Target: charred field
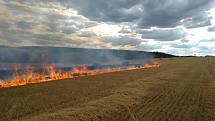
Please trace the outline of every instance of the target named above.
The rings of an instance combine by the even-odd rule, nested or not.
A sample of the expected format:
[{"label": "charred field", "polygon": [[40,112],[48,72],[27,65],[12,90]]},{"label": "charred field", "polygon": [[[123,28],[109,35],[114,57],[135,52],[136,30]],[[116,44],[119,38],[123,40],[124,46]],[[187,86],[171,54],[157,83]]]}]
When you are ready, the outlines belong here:
[{"label": "charred field", "polygon": [[158,59],[162,65],[158,68],[140,69],[109,73],[87,77],[79,77],[75,79],[66,79],[59,81],[48,82],[23,86],[7,88],[0,88],[0,120],[5,121],[11,121],[15,120],[26,121],[54,121],[52,120],[61,121],[168,121],[215,121],[215,115],[215,57],[178,57],[176,58],[166,58]]}]

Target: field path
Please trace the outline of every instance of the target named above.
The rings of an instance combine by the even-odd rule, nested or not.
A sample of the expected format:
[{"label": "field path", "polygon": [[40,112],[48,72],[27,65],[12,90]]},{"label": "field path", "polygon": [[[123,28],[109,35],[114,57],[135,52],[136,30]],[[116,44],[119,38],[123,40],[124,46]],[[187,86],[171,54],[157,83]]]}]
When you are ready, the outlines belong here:
[{"label": "field path", "polygon": [[161,59],[161,68],[155,68],[144,70],[127,71],[95,76],[93,77],[81,78],[77,80],[65,80],[58,82],[53,82],[16,88],[6,89],[0,89],[0,120],[4,121],[17,120],[40,121],[92,121],[215,121],[215,58],[211,58],[183,58]]}]

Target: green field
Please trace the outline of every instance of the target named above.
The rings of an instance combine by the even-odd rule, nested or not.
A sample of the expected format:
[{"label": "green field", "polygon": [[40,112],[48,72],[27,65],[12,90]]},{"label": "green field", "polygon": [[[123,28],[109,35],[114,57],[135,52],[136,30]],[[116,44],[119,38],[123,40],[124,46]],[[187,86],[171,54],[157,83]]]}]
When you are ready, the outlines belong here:
[{"label": "green field", "polygon": [[24,120],[29,121],[99,121],[215,121],[215,58],[211,57],[186,57],[180,58],[161,59],[161,68],[152,68],[144,70],[137,70],[112,73],[88,77],[82,77],[75,79],[70,79],[31,85],[26,86],[0,89],[0,120],[3,121]]}]

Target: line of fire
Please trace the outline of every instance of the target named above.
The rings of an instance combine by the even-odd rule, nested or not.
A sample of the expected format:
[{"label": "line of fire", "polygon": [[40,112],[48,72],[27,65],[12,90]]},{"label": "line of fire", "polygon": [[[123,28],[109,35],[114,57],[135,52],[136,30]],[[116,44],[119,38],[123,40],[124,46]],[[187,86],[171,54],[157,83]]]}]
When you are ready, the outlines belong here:
[{"label": "line of fire", "polygon": [[160,67],[160,63],[155,61],[156,62],[152,62],[141,64],[132,64],[126,63],[126,64],[110,66],[103,66],[97,67],[90,65],[85,64],[81,65],[77,65],[72,68],[72,69],[68,71],[64,71],[56,68],[55,64],[53,64],[43,65],[43,68],[39,70],[32,66],[26,66],[23,68],[19,67],[21,66],[17,64],[14,66],[14,70],[11,76],[13,78],[8,81],[2,80],[0,80],[0,88],[12,87],[19,86],[27,85],[31,84],[40,83],[44,82],[61,80],[66,79],[70,79],[79,77],[84,76],[90,76],[108,73],[115,72],[130,70],[144,69],[151,68],[155,68]]}]

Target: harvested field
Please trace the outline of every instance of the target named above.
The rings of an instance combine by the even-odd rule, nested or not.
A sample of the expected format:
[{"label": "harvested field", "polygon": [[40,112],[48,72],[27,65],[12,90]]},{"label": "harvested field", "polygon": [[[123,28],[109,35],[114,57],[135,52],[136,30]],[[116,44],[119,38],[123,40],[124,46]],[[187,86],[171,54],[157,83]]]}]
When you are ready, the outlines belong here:
[{"label": "harvested field", "polygon": [[28,121],[96,121],[215,121],[215,58],[211,57],[191,57],[187,58],[181,58],[161,59],[161,68],[152,68],[144,70],[136,70],[111,73],[87,77],[82,77],[75,79],[70,79],[18,87],[0,89],[0,120],[3,121],[21,120]]}]

